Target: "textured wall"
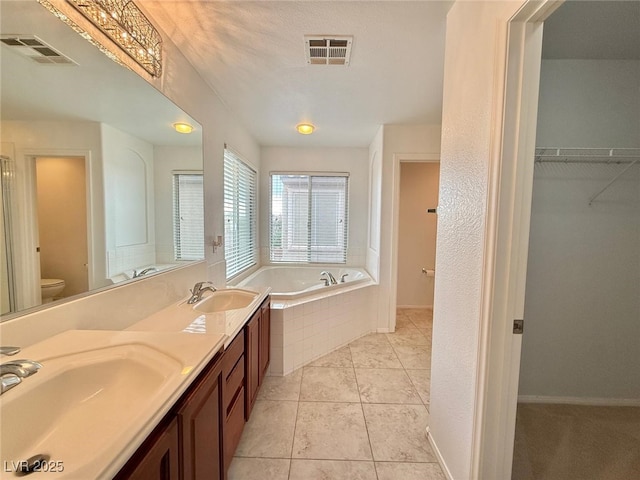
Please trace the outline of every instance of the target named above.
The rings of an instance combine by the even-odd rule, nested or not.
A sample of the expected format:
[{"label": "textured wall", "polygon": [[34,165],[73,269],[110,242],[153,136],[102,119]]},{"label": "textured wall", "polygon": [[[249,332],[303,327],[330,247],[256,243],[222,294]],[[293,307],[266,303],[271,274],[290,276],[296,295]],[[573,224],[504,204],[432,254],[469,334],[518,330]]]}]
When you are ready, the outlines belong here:
[{"label": "textured wall", "polygon": [[507,2],[457,2],[450,11],[447,19],[440,183],[436,263],[437,273],[434,296],[434,319],[430,413],[430,434],[452,478],[459,480],[470,480],[473,455],[474,425],[477,405],[476,396],[479,344],[479,330],[483,289],[483,260],[486,238],[485,226],[490,163],[497,160],[492,155],[492,148],[498,134],[493,128],[497,120],[492,113],[499,112],[503,93],[500,81],[504,76],[506,23],[520,6],[521,1]]}]

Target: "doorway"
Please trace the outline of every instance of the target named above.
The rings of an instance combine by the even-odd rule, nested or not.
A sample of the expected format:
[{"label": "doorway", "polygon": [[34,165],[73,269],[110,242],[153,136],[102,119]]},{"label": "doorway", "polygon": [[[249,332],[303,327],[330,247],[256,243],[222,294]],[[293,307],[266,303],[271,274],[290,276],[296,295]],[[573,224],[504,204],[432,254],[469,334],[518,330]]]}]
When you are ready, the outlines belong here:
[{"label": "doorway", "polygon": [[45,279],[59,279],[65,282],[64,290],[55,299],[71,296],[88,291],[89,286],[88,275],[88,262],[86,168],[84,157],[35,157],[38,240],[40,263],[40,278]]},{"label": "doorway", "polygon": [[419,309],[432,308],[435,274],[435,256],[437,221],[435,214],[428,214],[428,209],[435,208],[438,202],[439,174],[439,162],[400,162],[400,173],[397,264],[397,308],[410,308]]},{"label": "doorway", "polygon": [[[640,476],[640,451],[636,432],[640,430],[640,369],[637,362],[640,333],[640,302],[636,291],[640,280],[640,149],[637,132],[640,127],[640,50],[624,46],[634,36],[624,33],[625,24],[632,17],[634,30],[640,17],[640,5],[631,2],[567,2],[545,20],[538,106],[538,121],[524,309],[525,331],[522,339],[512,480],[538,480],[556,478],[636,478]],[[581,36],[586,31],[595,43],[593,49]],[[588,27],[596,22],[598,32]]]}]

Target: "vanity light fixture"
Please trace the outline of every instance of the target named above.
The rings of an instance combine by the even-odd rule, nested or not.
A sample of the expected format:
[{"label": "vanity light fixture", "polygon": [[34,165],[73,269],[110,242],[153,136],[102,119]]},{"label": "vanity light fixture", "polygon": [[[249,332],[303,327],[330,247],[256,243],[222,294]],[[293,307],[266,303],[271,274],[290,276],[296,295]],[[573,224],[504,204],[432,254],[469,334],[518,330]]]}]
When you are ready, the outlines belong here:
[{"label": "vanity light fixture", "polygon": [[309,135],[313,133],[315,129],[315,126],[309,123],[301,123],[296,126],[296,130],[301,134],[305,135]]},{"label": "vanity light fixture", "polygon": [[143,13],[132,0],[65,0],[71,5],[106,35],[121,49],[148,73],[154,77],[160,77],[162,70],[162,39],[160,34]]},{"label": "vanity light fixture", "polygon": [[178,132],[180,133],[187,134],[191,133],[193,130],[193,126],[187,123],[182,122],[178,122],[173,124],[174,129]]}]

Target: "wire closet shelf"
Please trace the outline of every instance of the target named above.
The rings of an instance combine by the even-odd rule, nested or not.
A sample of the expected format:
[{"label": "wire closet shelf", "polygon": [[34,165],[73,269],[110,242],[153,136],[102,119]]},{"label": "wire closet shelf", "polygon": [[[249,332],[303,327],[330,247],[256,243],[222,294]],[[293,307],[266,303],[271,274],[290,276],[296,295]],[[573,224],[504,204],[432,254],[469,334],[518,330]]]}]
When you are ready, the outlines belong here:
[{"label": "wire closet shelf", "polygon": [[600,190],[589,198],[588,204],[590,205],[603,193],[635,165],[639,164],[640,160],[640,148],[568,148],[548,147],[542,148],[540,147],[535,149],[535,164],[547,163],[582,164],[615,164],[624,165],[624,168],[618,173]]}]

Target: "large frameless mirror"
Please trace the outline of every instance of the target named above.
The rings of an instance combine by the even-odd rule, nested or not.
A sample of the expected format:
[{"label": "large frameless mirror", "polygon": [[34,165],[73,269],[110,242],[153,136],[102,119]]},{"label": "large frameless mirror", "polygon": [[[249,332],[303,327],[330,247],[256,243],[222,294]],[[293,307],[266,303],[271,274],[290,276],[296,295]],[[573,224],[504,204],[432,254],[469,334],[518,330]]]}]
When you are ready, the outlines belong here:
[{"label": "large frameless mirror", "polygon": [[[36,1],[1,1],[0,31],[1,91],[0,140],[2,200],[0,204],[1,316],[2,321],[34,307],[40,307],[136,279],[204,257],[202,131],[197,123],[137,74],[112,61]],[[195,126],[191,134],[178,133],[171,125],[180,122]]]}]

